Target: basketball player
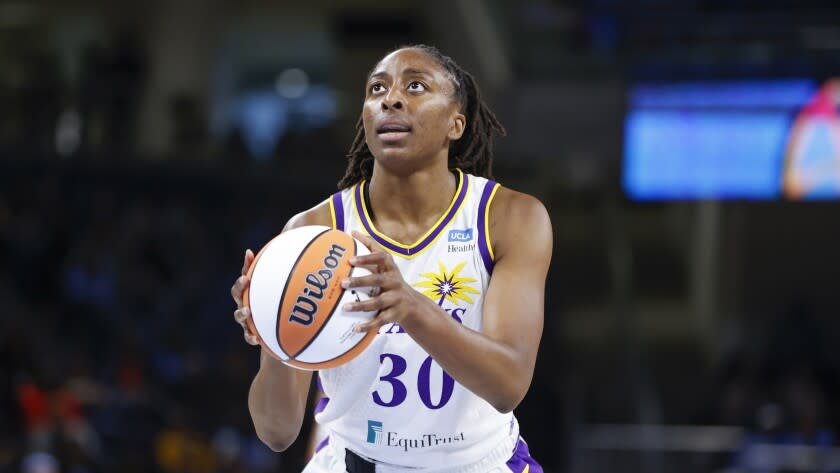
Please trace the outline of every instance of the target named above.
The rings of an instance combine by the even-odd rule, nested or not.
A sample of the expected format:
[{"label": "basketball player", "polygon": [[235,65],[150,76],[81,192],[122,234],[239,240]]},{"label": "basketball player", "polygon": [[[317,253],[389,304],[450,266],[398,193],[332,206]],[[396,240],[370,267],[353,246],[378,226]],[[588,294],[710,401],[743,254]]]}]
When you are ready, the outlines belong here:
[{"label": "basketball player", "polygon": [[[429,471],[440,472],[542,472],[541,468],[529,455],[512,412],[529,389],[543,325],[544,287],[552,249],[551,225],[545,208],[536,198],[502,187],[490,179],[494,134],[505,134],[502,126],[483,101],[473,77],[433,47],[423,45],[401,48],[382,58],[367,80],[363,110],[349,157],[349,165],[336,193],[319,205],[292,218],[284,230],[307,225],[326,225],[351,233],[373,252],[350,260],[352,264],[373,269],[373,275],[343,280],[344,288],[377,287],[379,292],[367,301],[350,303],[348,310],[379,310],[377,317],[359,328],[379,330],[375,342],[349,364],[318,373],[329,400],[321,401],[316,419],[329,433],[304,471],[308,473]],[[249,407],[258,436],[275,451],[285,450],[299,435],[312,373],[287,367],[263,351],[259,370],[250,389]],[[244,327],[250,312],[242,307],[241,296],[249,282],[245,274],[255,255],[248,249],[241,276],[231,289],[238,306],[234,317]],[[324,415],[337,401],[354,407]],[[245,341],[257,346],[257,337],[245,328]]]}]

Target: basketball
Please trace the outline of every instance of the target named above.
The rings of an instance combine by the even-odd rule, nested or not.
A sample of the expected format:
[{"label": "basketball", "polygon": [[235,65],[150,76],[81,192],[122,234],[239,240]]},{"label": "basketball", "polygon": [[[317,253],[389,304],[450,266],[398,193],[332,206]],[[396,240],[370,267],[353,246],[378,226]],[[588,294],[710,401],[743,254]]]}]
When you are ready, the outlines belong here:
[{"label": "basketball", "polygon": [[370,253],[365,246],[346,233],[323,226],[305,226],[280,234],[263,247],[256,256],[247,274],[251,281],[243,294],[243,304],[251,310],[252,318],[248,321],[249,327],[269,353],[286,364],[300,369],[313,370],[336,367],[351,360],[365,349],[376,334],[375,329],[365,334],[353,331],[357,325],[373,318],[377,312],[344,312],[343,307],[347,302],[364,300],[370,298],[371,288],[343,289],[340,283],[344,278],[368,275],[371,271],[349,264],[350,257]]}]

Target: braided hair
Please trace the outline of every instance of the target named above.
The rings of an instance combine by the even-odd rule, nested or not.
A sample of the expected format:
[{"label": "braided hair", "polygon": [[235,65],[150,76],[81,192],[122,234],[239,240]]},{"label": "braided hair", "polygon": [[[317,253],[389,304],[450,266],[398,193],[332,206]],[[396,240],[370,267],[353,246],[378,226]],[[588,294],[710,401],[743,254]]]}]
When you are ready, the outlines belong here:
[{"label": "braided hair", "polygon": [[[461,138],[449,143],[449,168],[457,167],[468,173],[492,179],[493,139],[494,133],[502,136],[506,136],[506,130],[483,100],[477,84],[473,76],[462,68],[453,60],[432,46],[421,44],[397,49],[419,49],[435,59],[448,73],[455,89],[455,95],[460,105],[460,110],[466,117],[466,127]],[[361,181],[370,179],[373,170],[374,158],[367,145],[362,117],[360,117],[356,126],[356,134],[347,156],[349,161],[344,175],[338,184],[339,189],[347,188]]]}]

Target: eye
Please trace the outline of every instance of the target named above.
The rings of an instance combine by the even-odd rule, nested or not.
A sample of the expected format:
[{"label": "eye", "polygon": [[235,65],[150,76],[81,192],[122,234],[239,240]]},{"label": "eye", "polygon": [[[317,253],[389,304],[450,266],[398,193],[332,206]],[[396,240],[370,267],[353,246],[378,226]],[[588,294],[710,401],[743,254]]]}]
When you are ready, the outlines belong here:
[{"label": "eye", "polygon": [[373,94],[377,94],[384,91],[385,90],[384,86],[380,83],[373,83],[369,88],[369,92]]},{"label": "eye", "polygon": [[425,85],[418,81],[413,81],[408,85],[408,89],[413,92],[421,92],[426,90],[426,89]]}]

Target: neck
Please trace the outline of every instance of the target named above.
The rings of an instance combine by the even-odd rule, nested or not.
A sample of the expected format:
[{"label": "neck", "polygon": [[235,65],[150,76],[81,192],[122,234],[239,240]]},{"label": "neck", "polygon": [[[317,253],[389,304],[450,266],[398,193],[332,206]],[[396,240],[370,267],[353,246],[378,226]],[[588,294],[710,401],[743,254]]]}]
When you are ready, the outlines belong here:
[{"label": "neck", "polygon": [[410,221],[417,222],[439,217],[448,207],[454,195],[456,188],[456,180],[445,164],[415,171],[408,175],[398,175],[390,173],[382,166],[375,165],[369,184],[370,205],[374,210],[375,220],[385,219],[391,221],[406,222]]}]

